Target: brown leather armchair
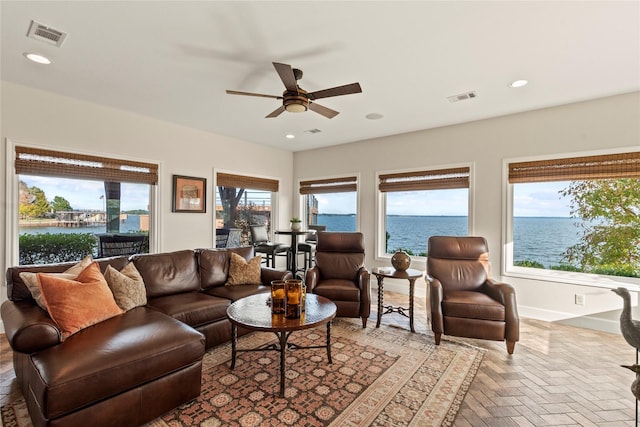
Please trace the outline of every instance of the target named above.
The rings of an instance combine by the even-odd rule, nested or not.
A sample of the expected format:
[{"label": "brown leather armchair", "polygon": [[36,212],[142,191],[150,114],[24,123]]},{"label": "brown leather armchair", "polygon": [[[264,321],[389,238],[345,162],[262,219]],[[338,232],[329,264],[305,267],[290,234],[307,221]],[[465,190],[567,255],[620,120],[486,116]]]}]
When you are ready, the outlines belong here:
[{"label": "brown leather armchair", "polygon": [[337,316],[344,317],[361,317],[363,328],[365,328],[371,307],[370,284],[370,273],[364,266],[365,255],[364,248],[364,239],[362,233],[356,232],[333,232],[319,231],[317,235],[316,256],[316,265],[306,272],[306,283],[308,292],[323,296],[334,302],[337,307]]},{"label": "brown leather armchair", "polygon": [[431,236],[428,241],[427,277],[428,281],[432,332],[437,346],[442,334],[454,336],[501,341],[506,340],[508,353],[512,354],[516,343],[519,339],[519,319],[514,288],[510,284],[499,283],[491,279],[488,247],[485,237],[465,237]]}]

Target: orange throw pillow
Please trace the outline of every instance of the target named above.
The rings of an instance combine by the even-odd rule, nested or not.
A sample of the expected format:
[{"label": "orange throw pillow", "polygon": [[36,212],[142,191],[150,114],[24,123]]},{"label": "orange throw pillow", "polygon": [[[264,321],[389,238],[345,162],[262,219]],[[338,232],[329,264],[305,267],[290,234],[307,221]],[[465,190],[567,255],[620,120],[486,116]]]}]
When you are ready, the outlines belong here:
[{"label": "orange throw pillow", "polygon": [[93,262],[78,275],[75,280],[66,279],[41,273],[37,274],[38,282],[47,310],[62,332],[63,341],[71,335],[87,327],[117,315],[123,312],[117,305],[97,262]]}]

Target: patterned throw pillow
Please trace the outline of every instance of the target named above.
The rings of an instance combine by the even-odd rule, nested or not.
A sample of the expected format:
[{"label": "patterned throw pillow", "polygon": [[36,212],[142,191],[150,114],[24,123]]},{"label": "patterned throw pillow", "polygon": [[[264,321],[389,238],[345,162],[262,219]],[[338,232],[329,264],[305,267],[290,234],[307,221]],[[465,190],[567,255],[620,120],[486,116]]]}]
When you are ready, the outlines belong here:
[{"label": "patterned throw pillow", "polygon": [[93,262],[79,274],[75,280],[64,279],[43,273],[37,273],[40,290],[48,312],[61,331],[63,341],[73,334],[85,328],[120,314],[123,312],[117,305],[97,262]]},{"label": "patterned throw pillow", "polygon": [[[38,285],[37,273],[27,272],[21,272],[19,275],[29,290],[33,298],[42,309],[47,310]],[[71,267],[62,273],[45,273],[51,276],[66,279],[74,280],[83,270],[93,262],[92,256],[90,254],[77,264]]]},{"label": "patterned throw pillow", "polygon": [[228,278],[226,285],[228,286],[241,285],[258,285],[262,284],[261,279],[261,255],[256,256],[247,262],[243,257],[233,252],[231,254]]},{"label": "patterned throw pillow", "polygon": [[123,269],[119,271],[109,265],[104,274],[107,283],[113,294],[116,304],[125,311],[127,311],[139,306],[143,306],[147,304],[146,289],[142,277],[136,268],[134,264],[130,262]]}]

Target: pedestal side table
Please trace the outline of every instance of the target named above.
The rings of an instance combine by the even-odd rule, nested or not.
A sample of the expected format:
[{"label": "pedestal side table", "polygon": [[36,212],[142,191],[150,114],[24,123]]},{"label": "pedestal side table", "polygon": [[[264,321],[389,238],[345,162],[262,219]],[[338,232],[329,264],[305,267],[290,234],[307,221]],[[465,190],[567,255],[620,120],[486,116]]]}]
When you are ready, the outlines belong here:
[{"label": "pedestal side table", "polygon": [[[414,295],[415,281],[425,275],[423,271],[412,269],[408,269],[405,271],[391,270],[390,272],[386,270],[381,270],[378,268],[372,268],[372,274],[376,276],[378,285],[378,304],[376,329],[380,326],[382,315],[394,312],[409,318],[411,331],[415,333],[414,324]],[[409,303],[408,314],[406,313],[407,309],[399,306],[384,306],[383,300],[384,298],[384,278],[399,279],[405,279],[409,281]]]}]

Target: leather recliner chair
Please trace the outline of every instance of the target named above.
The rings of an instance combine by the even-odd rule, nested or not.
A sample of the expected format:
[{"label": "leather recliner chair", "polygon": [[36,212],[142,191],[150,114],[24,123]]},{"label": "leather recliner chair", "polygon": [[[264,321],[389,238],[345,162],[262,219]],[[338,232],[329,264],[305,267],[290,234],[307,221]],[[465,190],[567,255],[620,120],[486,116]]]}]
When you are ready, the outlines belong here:
[{"label": "leather recliner chair", "polygon": [[306,272],[306,283],[308,292],[323,296],[334,302],[337,307],[337,317],[361,317],[363,328],[365,328],[371,307],[370,282],[370,273],[364,266],[365,255],[363,234],[359,232],[331,232],[321,231],[317,233],[316,258],[316,265]]},{"label": "leather recliner chair", "polygon": [[432,330],[434,334],[436,346],[439,344],[442,334],[453,336],[501,341],[506,341],[508,354],[512,354],[516,343],[519,339],[519,319],[514,288],[510,284],[499,283],[491,279],[488,247],[485,237],[465,237],[433,236],[428,239],[427,277],[429,289],[429,300]]}]

